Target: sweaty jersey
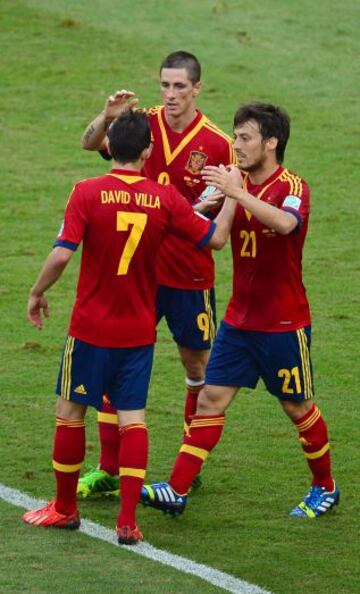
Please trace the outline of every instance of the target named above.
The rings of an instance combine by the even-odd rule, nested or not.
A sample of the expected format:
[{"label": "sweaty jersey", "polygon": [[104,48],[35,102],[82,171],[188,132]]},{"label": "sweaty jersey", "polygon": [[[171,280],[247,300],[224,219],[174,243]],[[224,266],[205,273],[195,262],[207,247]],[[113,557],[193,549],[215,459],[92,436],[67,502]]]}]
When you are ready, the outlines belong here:
[{"label": "sweaty jersey", "polygon": [[[232,140],[211,122],[199,111],[192,123],[181,133],[173,131],[168,125],[165,118],[164,107],[155,107],[148,110],[148,115],[152,133],[153,149],[150,157],[145,164],[145,175],[163,184],[173,183],[181,194],[187,198],[189,204],[193,204],[205,188],[205,184],[201,177],[201,170],[206,165],[214,165],[236,163],[236,158],[232,146]],[[196,247],[189,241],[174,235],[168,235],[163,241],[159,254],[157,272],[158,284],[183,289],[204,289],[211,288],[214,283],[214,264],[210,249],[200,249]]]},{"label": "sweaty jersey", "polygon": [[289,235],[281,235],[268,228],[238,204],[236,211],[231,234],[233,258],[233,293],[225,314],[225,322],[240,329],[270,332],[284,332],[310,325],[310,312],[305,290],[302,280],[302,251],[308,225],[309,208],[309,188],[304,180],[281,166],[262,185],[252,185],[246,173],[244,179],[244,188],[251,194],[261,200],[293,214],[298,220],[298,226]]},{"label": "sweaty jersey", "polygon": [[82,240],[83,244],[81,265],[76,298],[70,322],[69,335],[96,346],[121,348],[151,344],[156,340],[155,296],[156,292],[156,260],[163,236],[169,232],[204,246],[209,241],[215,228],[214,223],[195,213],[186,200],[172,185],[164,186],[143,177],[137,172],[113,168],[108,174],[95,178],[84,180],[75,185],[66,207],[64,223],[54,244],[75,250]]}]

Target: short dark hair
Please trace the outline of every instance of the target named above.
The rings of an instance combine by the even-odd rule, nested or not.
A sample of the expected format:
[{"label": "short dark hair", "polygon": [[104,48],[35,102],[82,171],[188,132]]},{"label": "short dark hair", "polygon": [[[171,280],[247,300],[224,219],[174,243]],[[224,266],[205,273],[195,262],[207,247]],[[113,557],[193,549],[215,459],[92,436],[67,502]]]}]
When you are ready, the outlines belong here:
[{"label": "short dark hair", "polygon": [[170,54],[165,58],[161,64],[160,69],[160,75],[163,68],[174,68],[178,69],[185,68],[190,80],[194,84],[200,81],[201,75],[201,67],[200,63],[196,57],[192,54],[184,51],[177,51]]},{"label": "short dark hair", "polygon": [[112,158],[121,163],[134,162],[139,158],[142,151],[150,145],[151,139],[151,132],[149,122],[146,114],[142,112],[134,112],[130,111],[123,114],[113,121],[108,131],[109,147]]},{"label": "short dark hair", "polygon": [[278,163],[282,163],[284,158],[285,149],[290,135],[290,118],[286,111],[281,108],[271,104],[257,102],[253,102],[239,107],[234,116],[234,129],[250,120],[254,120],[259,124],[259,129],[263,139],[267,139],[274,137],[278,139],[278,143],[276,149],[276,156]]}]

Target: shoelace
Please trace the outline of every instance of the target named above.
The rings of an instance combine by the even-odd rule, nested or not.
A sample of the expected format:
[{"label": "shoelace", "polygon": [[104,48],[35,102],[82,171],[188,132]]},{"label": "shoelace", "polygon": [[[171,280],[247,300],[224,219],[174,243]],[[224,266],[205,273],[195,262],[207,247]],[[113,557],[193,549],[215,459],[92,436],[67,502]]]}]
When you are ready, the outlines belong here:
[{"label": "shoelace", "polygon": [[315,486],[313,487],[312,487],[307,496],[305,500],[305,502],[308,506],[309,507],[313,509],[317,507],[317,506],[321,500],[321,497],[324,491],[324,488],[316,486]]}]

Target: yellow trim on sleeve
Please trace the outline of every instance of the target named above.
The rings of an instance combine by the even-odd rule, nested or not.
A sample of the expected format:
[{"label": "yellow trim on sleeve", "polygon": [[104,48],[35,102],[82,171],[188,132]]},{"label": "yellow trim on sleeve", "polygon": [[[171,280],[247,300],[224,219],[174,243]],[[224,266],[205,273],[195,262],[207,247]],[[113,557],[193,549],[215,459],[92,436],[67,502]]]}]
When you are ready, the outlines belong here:
[{"label": "yellow trim on sleeve", "polygon": [[216,134],[220,137],[227,141],[230,144],[232,144],[232,139],[228,134],[223,131],[215,124],[208,119],[206,117],[206,120],[203,126]]}]

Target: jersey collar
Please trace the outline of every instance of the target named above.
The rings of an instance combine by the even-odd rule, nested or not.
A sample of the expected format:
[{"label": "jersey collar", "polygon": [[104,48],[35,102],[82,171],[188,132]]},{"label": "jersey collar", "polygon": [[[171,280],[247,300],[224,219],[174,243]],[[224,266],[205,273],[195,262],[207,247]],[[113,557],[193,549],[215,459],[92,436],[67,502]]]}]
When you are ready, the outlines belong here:
[{"label": "jersey collar", "polygon": [[163,106],[158,112],[157,115],[163,145],[166,164],[168,167],[184,148],[194,137],[202,127],[206,121],[206,117],[198,111],[197,115],[187,128],[178,136],[183,136],[181,142],[177,145],[173,151],[171,151],[169,137],[170,128],[167,123],[165,117],[165,111]]},{"label": "jersey collar", "polygon": [[147,179],[143,176],[139,175],[139,172],[131,170],[118,168],[113,168],[106,175],[114,177],[128,184],[131,184]]}]

